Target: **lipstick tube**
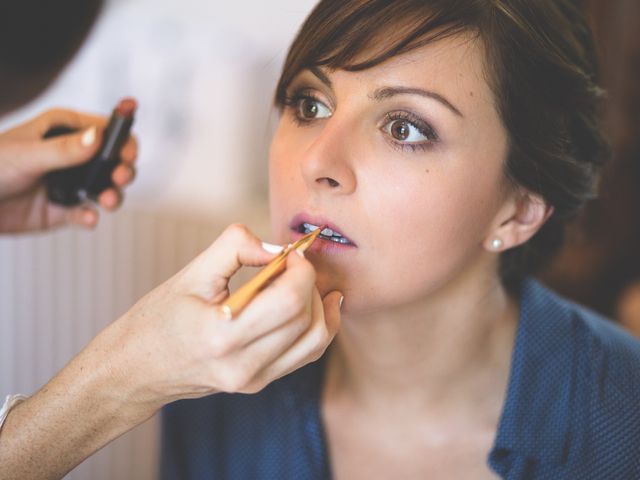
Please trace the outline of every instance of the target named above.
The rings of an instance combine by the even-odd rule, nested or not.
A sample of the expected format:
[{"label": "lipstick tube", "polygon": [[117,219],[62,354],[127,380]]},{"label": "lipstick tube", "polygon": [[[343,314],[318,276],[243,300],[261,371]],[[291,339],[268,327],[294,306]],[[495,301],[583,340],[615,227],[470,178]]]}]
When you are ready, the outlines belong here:
[{"label": "lipstick tube", "polygon": [[[95,201],[102,192],[113,185],[111,178],[113,171],[121,161],[119,153],[129,137],[137,105],[136,101],[130,98],[126,98],[119,102],[114,110],[104,133],[101,145],[97,153],[85,164],[48,173],[45,178],[48,196],[51,202],[66,206],[74,206],[80,204],[88,198]],[[47,138],[72,133],[76,130],[67,127],[61,126],[50,129],[43,137]]]}]

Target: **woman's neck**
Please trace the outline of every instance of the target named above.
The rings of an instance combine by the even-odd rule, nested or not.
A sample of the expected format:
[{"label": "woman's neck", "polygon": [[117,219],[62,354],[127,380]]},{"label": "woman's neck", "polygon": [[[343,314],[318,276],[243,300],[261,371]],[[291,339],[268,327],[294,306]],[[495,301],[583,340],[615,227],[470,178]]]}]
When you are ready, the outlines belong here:
[{"label": "woman's neck", "polygon": [[458,416],[466,411],[472,416],[495,417],[496,409],[500,410],[506,389],[518,316],[518,303],[509,297],[499,282],[490,283],[476,282],[476,287],[460,285],[449,288],[427,299],[387,311],[359,316],[344,316],[341,329],[330,350],[326,389],[365,408],[382,411],[399,402],[405,409],[427,411],[442,415],[450,412]]}]

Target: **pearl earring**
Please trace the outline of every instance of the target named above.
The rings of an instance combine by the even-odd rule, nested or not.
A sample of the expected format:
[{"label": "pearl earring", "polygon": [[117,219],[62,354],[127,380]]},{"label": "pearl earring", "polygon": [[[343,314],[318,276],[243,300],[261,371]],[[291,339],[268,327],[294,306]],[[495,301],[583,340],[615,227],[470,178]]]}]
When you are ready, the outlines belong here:
[{"label": "pearl earring", "polygon": [[503,245],[504,245],[502,240],[500,238],[496,238],[492,240],[491,245],[491,246],[494,251],[498,251],[502,249]]}]

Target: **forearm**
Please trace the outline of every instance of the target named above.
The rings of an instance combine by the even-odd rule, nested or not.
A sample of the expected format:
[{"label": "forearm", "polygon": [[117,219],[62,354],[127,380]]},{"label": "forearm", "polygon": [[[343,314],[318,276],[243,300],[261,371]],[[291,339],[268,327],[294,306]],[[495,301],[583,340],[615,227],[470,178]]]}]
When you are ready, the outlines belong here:
[{"label": "forearm", "polygon": [[153,414],[153,410],[142,408],[130,401],[129,395],[124,387],[124,380],[112,366],[101,362],[95,348],[79,355],[45,386],[28,400],[16,406],[10,413],[0,433],[0,479],[48,479],[61,478],[78,464],[111,441],[145,420]]}]

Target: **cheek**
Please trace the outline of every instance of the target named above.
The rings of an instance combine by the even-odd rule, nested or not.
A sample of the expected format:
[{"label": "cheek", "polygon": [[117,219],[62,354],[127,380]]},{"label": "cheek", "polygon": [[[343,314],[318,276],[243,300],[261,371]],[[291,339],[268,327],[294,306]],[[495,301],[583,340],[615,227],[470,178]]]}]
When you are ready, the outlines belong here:
[{"label": "cheek", "polygon": [[279,141],[277,133],[272,142],[269,157],[269,200],[272,225],[272,229],[275,233],[279,233],[277,227],[281,222],[280,216],[284,214],[283,207],[283,201],[287,194],[286,189],[287,184],[285,176],[288,170],[284,161],[287,157],[283,142]]},{"label": "cheek", "polygon": [[423,246],[423,250],[437,256],[458,248],[465,249],[470,245],[475,245],[481,240],[484,230],[494,214],[496,203],[492,200],[496,195],[494,182],[479,175],[470,176],[465,173],[432,168],[429,173],[420,172],[403,179],[395,179],[395,183],[404,187],[381,187],[370,193],[372,203],[381,217],[387,219],[384,223],[393,226],[393,231],[401,234],[395,238],[414,239]]},{"label": "cheek", "polygon": [[293,212],[288,211],[289,203],[288,199],[295,198],[294,192],[298,189],[301,181],[299,167],[295,162],[295,153],[298,149],[287,135],[287,129],[280,125],[272,141],[269,156],[269,197],[272,231],[276,236],[275,241],[283,241],[288,231],[288,223]]},{"label": "cheek", "polygon": [[383,179],[367,182],[369,187],[363,194],[367,197],[367,226],[372,234],[365,254],[369,261],[365,274],[360,275],[360,279],[367,279],[361,290],[361,303],[363,308],[374,300],[379,305],[396,304],[417,299],[435,291],[450,281],[471,264],[481,251],[485,232],[495,213],[495,206],[492,199],[496,196],[494,180],[488,176],[468,175],[464,172],[446,171],[435,167],[428,173],[423,170],[401,178],[388,175]]}]

